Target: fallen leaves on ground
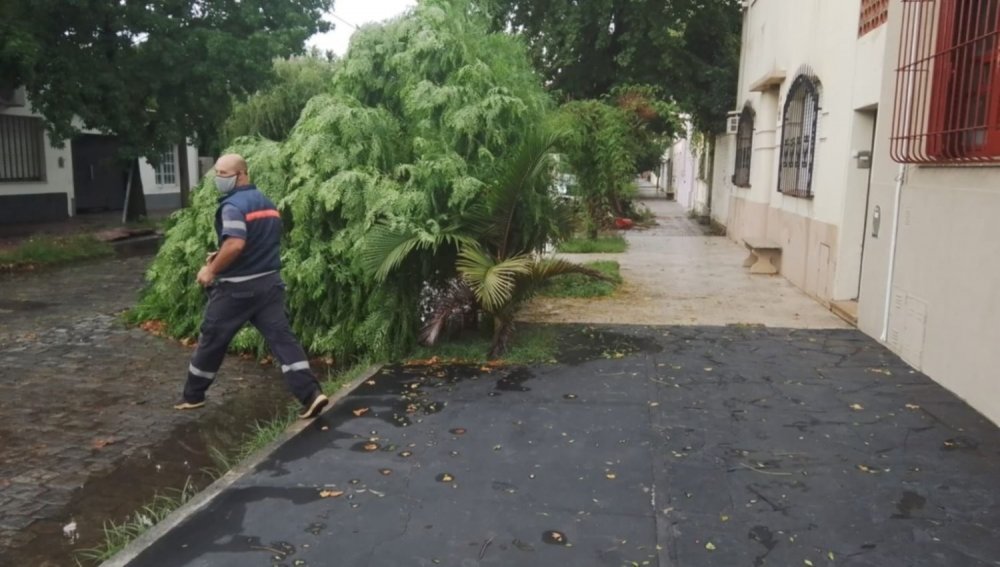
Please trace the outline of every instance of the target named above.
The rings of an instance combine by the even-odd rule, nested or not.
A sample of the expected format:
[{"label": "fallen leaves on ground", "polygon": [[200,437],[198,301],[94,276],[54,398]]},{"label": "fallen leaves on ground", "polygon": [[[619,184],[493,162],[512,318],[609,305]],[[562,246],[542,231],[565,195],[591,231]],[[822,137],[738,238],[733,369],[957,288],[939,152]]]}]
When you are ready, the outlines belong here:
[{"label": "fallen leaves on ground", "polygon": [[705,546],[705,550],[712,551],[716,550],[716,546],[711,542],[707,542]]},{"label": "fallen leaves on ground", "polygon": [[101,449],[109,445],[114,444],[117,440],[113,438],[97,438],[91,444],[92,449]]},{"label": "fallen leaves on ground", "polygon": [[333,490],[323,490],[318,493],[321,498],[336,498],[341,496],[345,493],[343,491]]},{"label": "fallen leaves on ground", "polygon": [[138,327],[145,331],[156,336],[164,336],[166,329],[166,323],[160,320],[150,320],[142,322]]},{"label": "fallen leaves on ground", "polygon": [[428,366],[433,366],[441,364],[442,360],[437,356],[434,356],[428,359],[414,359],[406,361],[404,365],[409,367]]},{"label": "fallen leaves on ground", "polygon": [[357,417],[359,417],[363,415],[369,411],[369,408],[365,407],[361,408],[359,408],[352,411],[353,414]]},{"label": "fallen leaves on ground", "polygon": [[861,404],[857,403],[855,403],[850,405],[850,408],[855,411],[860,411],[864,410],[864,408]]}]

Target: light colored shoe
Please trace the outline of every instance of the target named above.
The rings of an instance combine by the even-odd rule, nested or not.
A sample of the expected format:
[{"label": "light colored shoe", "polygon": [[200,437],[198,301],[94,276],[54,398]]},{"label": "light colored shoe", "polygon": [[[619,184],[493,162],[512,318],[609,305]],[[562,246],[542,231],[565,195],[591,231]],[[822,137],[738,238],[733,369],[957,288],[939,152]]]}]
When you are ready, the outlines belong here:
[{"label": "light colored shoe", "polygon": [[174,405],[173,408],[176,410],[192,410],[201,408],[205,406],[205,400],[198,402],[192,402],[182,401]]},{"label": "light colored shoe", "polygon": [[311,419],[317,417],[320,413],[329,403],[329,399],[321,393],[319,393],[309,405],[308,409],[299,414],[300,419]]}]

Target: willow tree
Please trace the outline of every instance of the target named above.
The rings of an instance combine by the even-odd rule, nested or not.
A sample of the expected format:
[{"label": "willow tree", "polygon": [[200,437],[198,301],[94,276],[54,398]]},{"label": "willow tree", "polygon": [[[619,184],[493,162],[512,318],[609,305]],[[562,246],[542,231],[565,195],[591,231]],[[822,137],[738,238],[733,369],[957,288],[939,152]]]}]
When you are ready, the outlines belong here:
[{"label": "willow tree", "polygon": [[[420,325],[419,300],[425,282],[454,275],[457,250],[421,248],[412,253],[380,283],[363,260],[367,239],[376,225],[434,241],[468,213],[516,156],[507,150],[519,147],[532,127],[546,122],[552,105],[519,40],[489,31],[489,23],[465,0],[426,0],[411,12],[391,22],[362,28],[336,71],[329,91],[311,99],[284,142],[241,137],[230,149],[247,155],[251,177],[280,207],[286,226],[283,257],[289,307],[296,330],[309,351],[344,357],[368,355],[382,358],[403,352],[413,344]],[[216,197],[209,179],[198,189],[193,207],[176,215],[158,257],[148,272],[149,285],[135,313],[139,318],[164,320],[170,333],[180,337],[196,334],[204,299],[193,280],[205,253],[214,246],[212,215]],[[237,336],[236,347],[262,348],[262,342],[256,333],[246,329]]]}]

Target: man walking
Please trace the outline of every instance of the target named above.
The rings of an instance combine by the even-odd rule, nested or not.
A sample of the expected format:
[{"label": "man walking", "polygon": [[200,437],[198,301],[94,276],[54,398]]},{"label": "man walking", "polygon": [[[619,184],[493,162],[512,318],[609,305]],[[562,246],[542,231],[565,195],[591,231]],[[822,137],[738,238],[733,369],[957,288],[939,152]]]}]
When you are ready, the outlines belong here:
[{"label": "man walking", "polygon": [[315,417],[329,403],[310,368],[306,354],[291,331],[284,305],[284,284],[280,277],[280,241],[282,230],[281,217],[274,204],[250,182],[245,161],[240,155],[230,154],[219,158],[215,165],[215,184],[221,194],[215,220],[219,251],[210,254],[197,276],[197,283],[208,289],[209,298],[200,332],[199,342],[190,364],[182,401],[173,407],[179,410],[195,409],[205,406],[205,393],[212,384],[230,343],[237,332],[248,322],[257,327],[280,364],[289,391],[304,405],[299,417],[306,419]]}]

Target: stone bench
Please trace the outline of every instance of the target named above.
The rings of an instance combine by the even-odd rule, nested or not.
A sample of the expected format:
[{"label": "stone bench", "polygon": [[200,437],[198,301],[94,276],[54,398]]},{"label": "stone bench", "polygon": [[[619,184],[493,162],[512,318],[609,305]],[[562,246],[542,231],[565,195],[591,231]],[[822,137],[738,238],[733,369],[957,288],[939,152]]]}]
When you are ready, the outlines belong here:
[{"label": "stone bench", "polygon": [[771,275],[779,273],[775,263],[780,257],[782,248],[781,245],[765,239],[759,238],[745,238],[744,243],[749,251],[749,255],[742,266],[750,268],[750,274],[762,274]]}]

